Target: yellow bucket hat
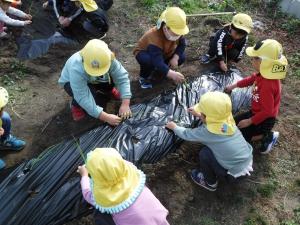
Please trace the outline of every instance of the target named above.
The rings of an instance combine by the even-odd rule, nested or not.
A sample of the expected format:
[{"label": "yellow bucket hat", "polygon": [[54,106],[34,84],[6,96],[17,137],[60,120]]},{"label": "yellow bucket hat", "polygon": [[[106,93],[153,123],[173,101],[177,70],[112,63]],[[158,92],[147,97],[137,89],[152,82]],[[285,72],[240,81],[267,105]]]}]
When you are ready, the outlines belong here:
[{"label": "yellow bucket hat", "polygon": [[232,24],[237,28],[245,31],[249,34],[250,33],[252,28],[253,28],[253,24],[252,19],[249,15],[242,13],[238,13],[238,14],[234,16],[232,20]]},{"label": "yellow bucket hat", "polygon": [[86,167],[91,177],[92,182],[92,191],[96,206],[95,206],[99,211],[112,214],[120,212],[132,205],[143,190],[145,185],[145,175],[142,171],[137,169],[133,164],[123,159],[117,150],[113,148],[97,148],[89,153],[88,152]]},{"label": "yellow bucket hat", "polygon": [[0,87],[0,109],[2,109],[8,102],[9,97],[8,93],[6,89],[2,87]]},{"label": "yellow bucket hat", "polygon": [[98,9],[98,7],[97,3],[93,0],[70,0],[73,1],[79,1],[82,5],[85,11],[89,12],[94,11]]},{"label": "yellow bucket hat", "polygon": [[235,132],[236,128],[235,122],[232,115],[232,105],[231,100],[228,95],[220,92],[208,92],[201,96],[200,102],[193,107],[196,112],[205,114],[206,118],[206,124],[208,131],[215,134],[224,135],[231,135]]},{"label": "yellow bucket hat", "polygon": [[92,39],[94,40],[90,40],[80,52],[81,57],[82,55],[84,68],[86,72],[87,73],[92,76],[101,76],[107,73],[111,65],[111,62],[113,58],[113,54],[108,47],[106,43],[101,40],[97,39]]},{"label": "yellow bucket hat", "polygon": [[171,31],[178,35],[186,35],[189,31],[186,20],[186,15],[184,11],[178,7],[168,7],[161,15],[157,23],[157,26],[158,30],[161,26],[161,22],[165,22],[167,26],[168,27],[172,30]]},{"label": "yellow bucket hat", "polygon": [[278,41],[271,39],[265,39],[267,40],[257,42],[255,46],[253,47],[248,47],[246,50],[247,55],[251,57],[258,57],[262,59],[260,66],[260,73],[264,78],[269,79],[282,79],[286,77],[288,62],[286,58],[283,54],[283,50],[282,46]]}]

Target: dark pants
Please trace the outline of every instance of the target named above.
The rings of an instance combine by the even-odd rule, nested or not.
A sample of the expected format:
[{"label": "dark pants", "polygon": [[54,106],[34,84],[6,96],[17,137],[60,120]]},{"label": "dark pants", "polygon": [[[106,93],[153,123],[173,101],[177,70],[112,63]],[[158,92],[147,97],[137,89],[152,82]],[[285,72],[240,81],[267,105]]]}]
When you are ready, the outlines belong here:
[{"label": "dark pants", "polygon": [[[95,100],[96,104],[104,108],[111,97],[111,90],[113,89],[114,85],[113,83],[109,84],[110,83],[101,83],[99,84],[88,84],[88,86]],[[72,97],[72,105],[77,107],[81,107],[76,101],[74,98],[72,89],[71,88],[70,84],[69,82],[64,85],[64,89],[68,94],[68,95]]]},{"label": "dark pants", "polygon": [[[253,136],[261,135],[265,136],[263,138],[269,138],[272,134],[271,132],[273,128],[276,121],[276,119],[274,118],[267,118],[267,119],[260,123],[261,124],[255,125],[253,124],[248,127],[240,129],[244,137],[247,142],[251,142],[251,140]],[[234,118],[237,125],[241,120],[242,120],[251,118],[253,115],[251,111],[249,111],[241,114],[239,114]]]},{"label": "dark pants", "polygon": [[211,185],[216,183],[219,178],[231,179],[235,179],[233,177],[228,174],[227,175],[227,170],[220,165],[217,161],[211,149],[205,146],[201,150],[199,154],[200,164],[200,172],[202,172],[204,176],[206,182]]},{"label": "dark pants", "polygon": [[2,142],[7,139],[10,135],[11,127],[11,119],[8,113],[4,111],[3,112],[0,118],[2,121],[2,128],[4,129],[4,133],[0,138],[1,142]]},{"label": "dark pants", "polygon": [[95,209],[94,214],[95,225],[115,225],[114,221],[113,220],[111,215],[106,213],[102,213]]},{"label": "dark pants", "polygon": [[[138,62],[140,65],[140,77],[142,77],[146,79],[150,76],[153,71],[157,70],[157,69],[153,63],[151,55],[146,51],[140,51],[136,56],[136,58]],[[184,63],[185,59],[185,55],[184,53],[180,55],[179,56],[178,65],[180,65]],[[164,61],[167,65],[172,57]]]}]

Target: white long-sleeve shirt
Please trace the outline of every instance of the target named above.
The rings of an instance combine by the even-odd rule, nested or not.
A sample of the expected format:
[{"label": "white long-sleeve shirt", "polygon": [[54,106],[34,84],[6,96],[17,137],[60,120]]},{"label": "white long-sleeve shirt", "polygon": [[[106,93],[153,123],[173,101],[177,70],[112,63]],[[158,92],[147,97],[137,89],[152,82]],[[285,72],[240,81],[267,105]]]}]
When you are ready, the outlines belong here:
[{"label": "white long-sleeve shirt", "polygon": [[23,21],[10,18],[6,13],[9,13],[10,14],[18,17],[21,18],[25,19],[27,14],[22,11],[15,8],[11,7],[8,8],[7,12],[5,12],[0,6],[0,22],[2,22],[8,25],[13,26],[24,26],[25,24],[25,22]]}]

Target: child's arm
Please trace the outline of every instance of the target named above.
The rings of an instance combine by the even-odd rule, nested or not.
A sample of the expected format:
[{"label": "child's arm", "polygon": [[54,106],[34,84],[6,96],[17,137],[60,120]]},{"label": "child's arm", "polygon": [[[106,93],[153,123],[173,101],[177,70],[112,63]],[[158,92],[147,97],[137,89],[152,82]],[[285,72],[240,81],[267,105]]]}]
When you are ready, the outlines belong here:
[{"label": "child's arm", "polygon": [[9,7],[7,11],[7,13],[11,14],[12,15],[16,16],[20,18],[27,19],[29,19],[28,16],[29,15],[20,10],[13,7]]},{"label": "child's arm", "polygon": [[88,176],[88,172],[85,166],[83,165],[78,167],[78,173],[80,173],[81,177],[81,185],[82,193],[83,197],[89,204],[94,205],[94,201],[92,195],[90,184],[89,178]]},{"label": "child's arm", "polygon": [[240,45],[237,49],[239,50],[239,54],[237,58],[236,57],[235,62],[239,62],[243,56],[246,49],[248,40],[248,36],[246,36]]},{"label": "child's arm", "polygon": [[[11,18],[4,13],[0,13],[0,21],[4,22],[4,23],[9,25],[12,26],[23,26],[27,24],[29,24],[29,22],[27,21],[16,20]],[[12,8],[13,9],[14,9],[13,7],[9,7],[9,8],[8,12],[10,13]],[[24,14],[26,15],[25,12]],[[19,9],[18,11],[20,11]],[[15,10],[12,10],[13,11]]]},{"label": "child's arm", "polygon": [[201,126],[197,128],[192,129],[188,128],[181,127],[176,125],[176,123],[172,122],[168,122],[165,127],[173,131],[174,131],[174,133],[182,139],[189,141],[199,142],[203,141],[203,129]]},{"label": "child's arm", "polygon": [[230,94],[232,90],[238,87],[240,88],[245,87],[251,86],[254,82],[256,78],[257,75],[255,73],[253,74],[252,75],[245,78],[241,80],[236,83],[225,87],[224,92]]}]

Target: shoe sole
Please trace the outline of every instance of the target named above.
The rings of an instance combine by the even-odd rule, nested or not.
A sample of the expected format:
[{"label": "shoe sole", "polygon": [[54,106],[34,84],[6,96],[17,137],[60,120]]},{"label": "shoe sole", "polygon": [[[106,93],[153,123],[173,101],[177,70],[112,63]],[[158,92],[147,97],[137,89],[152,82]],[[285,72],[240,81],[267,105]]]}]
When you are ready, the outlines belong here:
[{"label": "shoe sole", "polygon": [[11,148],[13,147],[0,146],[0,150],[5,150],[16,151],[20,151],[24,149],[26,147],[24,146],[23,146],[17,149]]},{"label": "shoe sole", "polygon": [[139,81],[140,85],[141,88],[144,89],[152,89],[152,84],[150,88],[150,85],[149,87],[143,86],[141,81]]},{"label": "shoe sole", "polygon": [[263,154],[267,154],[272,151],[273,146],[276,144],[279,136],[279,132],[274,132],[273,136],[273,140],[272,141],[268,146],[266,150],[266,151],[260,153]]},{"label": "shoe sole", "polygon": [[194,183],[201,187],[205,188],[207,190],[213,192],[217,190],[215,189],[211,189],[206,186],[199,183],[195,181],[192,175],[191,174],[191,179],[192,179]]}]

